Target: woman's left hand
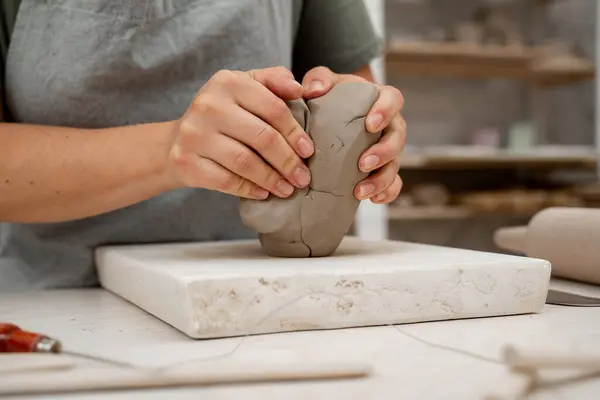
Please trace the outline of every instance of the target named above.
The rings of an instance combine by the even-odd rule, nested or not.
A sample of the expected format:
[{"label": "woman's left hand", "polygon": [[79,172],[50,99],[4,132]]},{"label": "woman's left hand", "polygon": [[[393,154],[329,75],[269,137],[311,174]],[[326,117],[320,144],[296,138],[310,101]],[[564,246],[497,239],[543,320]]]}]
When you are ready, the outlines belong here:
[{"label": "woman's left hand", "polygon": [[[398,173],[400,165],[400,155],[404,148],[406,136],[406,123],[400,113],[404,104],[404,98],[399,90],[390,86],[377,85],[380,90],[380,96],[369,112],[366,119],[366,128],[368,132],[374,133],[384,131],[380,141],[372,146],[363,153],[359,160],[359,168],[364,172],[370,172],[369,176],[358,184],[355,189],[355,195],[357,199],[362,200],[370,199],[375,204],[386,204],[395,200],[398,196],[402,187],[402,181]],[[327,93],[337,83],[348,81],[368,81],[356,75],[348,75],[336,74],[325,67],[317,67],[308,72],[303,79],[304,97],[308,99],[319,97]]]}]

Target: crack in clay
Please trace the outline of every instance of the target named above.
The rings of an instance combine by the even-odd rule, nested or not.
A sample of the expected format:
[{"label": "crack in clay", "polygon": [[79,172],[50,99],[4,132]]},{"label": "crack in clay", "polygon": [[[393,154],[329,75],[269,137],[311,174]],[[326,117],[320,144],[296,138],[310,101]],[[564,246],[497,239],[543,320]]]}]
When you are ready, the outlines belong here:
[{"label": "crack in clay", "polygon": [[[337,135],[335,135],[340,142],[341,143],[341,147],[337,150],[336,154],[337,154],[345,147],[345,143],[344,142],[340,136],[336,134]],[[332,149],[334,145],[332,143]]]},{"label": "crack in clay", "polygon": [[[311,200],[314,200],[313,193],[314,192],[330,195],[334,197],[343,197],[343,195],[339,194],[330,193],[330,192],[316,190],[309,186],[308,190],[305,196],[305,198],[310,196]],[[303,224],[299,224],[300,234],[300,243],[306,247],[309,253],[308,257],[312,257],[313,253],[312,249],[304,240],[303,228]],[[302,213],[305,208],[305,206],[303,202],[300,208],[300,220],[302,220]]]},{"label": "crack in clay", "polygon": [[344,197],[344,195],[342,194],[338,194],[326,191],[318,190],[310,188],[309,192],[313,192],[325,194],[330,195],[336,197]]},{"label": "crack in clay", "polygon": [[350,120],[345,126],[346,128],[350,126],[353,123],[357,121],[365,118],[366,117],[359,116],[357,117],[356,117]]},{"label": "crack in clay", "polygon": [[[300,237],[300,242],[301,242],[303,246],[305,246],[308,251],[308,257],[312,257],[312,249],[304,242],[303,229],[303,224],[299,223]],[[299,210],[299,216],[300,222],[302,219],[302,212],[304,208],[302,202],[302,204]],[[306,198],[307,196],[311,195],[311,190],[309,189],[304,197]]]}]

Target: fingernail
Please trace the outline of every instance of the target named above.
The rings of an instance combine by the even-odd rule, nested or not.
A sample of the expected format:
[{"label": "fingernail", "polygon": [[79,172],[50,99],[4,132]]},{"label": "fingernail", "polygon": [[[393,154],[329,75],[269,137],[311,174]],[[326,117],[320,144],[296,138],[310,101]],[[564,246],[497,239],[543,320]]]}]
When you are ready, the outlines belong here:
[{"label": "fingernail", "polygon": [[372,114],[374,115],[370,115],[367,119],[367,125],[373,130],[378,130],[379,127],[383,121],[383,117],[379,114]]},{"label": "fingernail", "polygon": [[385,193],[381,193],[379,194],[373,198],[373,201],[376,202],[380,202],[385,200],[387,196]]},{"label": "fingernail", "polygon": [[294,174],[294,178],[299,186],[299,187],[303,188],[307,186],[310,182],[310,176],[309,172],[305,169],[301,168],[297,168]]},{"label": "fingernail", "polygon": [[287,197],[287,196],[291,195],[294,189],[294,187],[286,181],[285,180],[281,180],[277,183],[276,188],[276,190],[282,195]]},{"label": "fingernail", "polygon": [[318,80],[316,80],[310,83],[309,90],[311,92],[320,91],[324,90],[325,86],[323,82]]},{"label": "fingernail", "polygon": [[265,199],[268,197],[269,193],[267,190],[257,187],[252,190],[252,196],[255,198],[260,200]]},{"label": "fingernail", "polygon": [[379,158],[375,155],[368,155],[363,161],[362,165],[362,169],[365,171],[369,171],[371,170],[378,165],[379,161]]},{"label": "fingernail", "polygon": [[310,157],[313,153],[314,151],[314,147],[312,141],[308,140],[309,139],[303,137],[299,140],[297,145],[299,153],[301,153],[299,155],[304,158]]},{"label": "fingernail", "polygon": [[369,196],[375,189],[375,186],[372,184],[365,184],[360,186],[359,194],[361,198],[365,198]]}]

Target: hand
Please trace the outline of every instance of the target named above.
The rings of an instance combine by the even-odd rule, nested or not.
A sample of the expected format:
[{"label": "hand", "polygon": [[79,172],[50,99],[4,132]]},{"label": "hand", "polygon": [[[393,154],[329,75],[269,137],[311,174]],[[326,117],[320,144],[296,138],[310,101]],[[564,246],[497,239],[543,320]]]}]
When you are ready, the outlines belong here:
[{"label": "hand", "polygon": [[[384,131],[380,141],[365,151],[358,162],[360,170],[371,173],[368,177],[357,185],[355,189],[356,199],[363,200],[370,198],[373,203],[382,204],[390,203],[397,198],[402,187],[402,181],[398,173],[400,164],[399,157],[405,145],[406,131],[406,124],[400,112],[404,104],[404,99],[399,90],[393,87],[378,85],[380,90],[380,96],[368,114],[365,122],[367,131],[373,133]],[[303,79],[304,97],[308,99],[322,96],[328,92],[335,84],[346,81],[365,81],[367,80],[355,75],[344,75],[336,74],[324,67],[318,67],[308,72]]]},{"label": "hand", "polygon": [[174,125],[173,144],[169,154],[170,165],[178,182],[185,186],[206,188],[246,198],[263,199],[270,193],[283,198],[289,197],[296,188],[306,187],[310,182],[310,171],[301,158],[312,156],[314,149],[312,141],[293,117],[284,100],[300,99],[304,90],[295,80],[291,72],[281,67],[267,69],[245,72],[224,70],[216,73],[200,90],[186,112]]}]

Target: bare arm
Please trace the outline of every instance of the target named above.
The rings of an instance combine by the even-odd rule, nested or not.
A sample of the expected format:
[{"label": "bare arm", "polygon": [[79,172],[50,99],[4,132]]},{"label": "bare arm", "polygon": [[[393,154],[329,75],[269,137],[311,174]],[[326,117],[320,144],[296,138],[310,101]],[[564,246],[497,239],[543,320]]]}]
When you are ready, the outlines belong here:
[{"label": "bare arm", "polygon": [[54,222],[82,218],[118,209],[144,200],[170,189],[172,180],[167,175],[166,163],[171,135],[171,123],[143,125],[99,130],[90,130],[6,123],[0,123],[0,221],[19,222]]},{"label": "bare arm", "polygon": [[0,122],[0,221],[33,223],[56,222],[84,218],[126,207],[179,187],[194,187],[220,191],[240,197],[265,198],[270,192],[280,197],[289,197],[295,187],[306,187],[311,179],[308,169],[300,157],[309,157],[314,150],[309,138],[296,121],[283,100],[299,98],[303,89],[283,67],[246,71],[219,71],[200,90],[192,103],[180,119],[170,122],[94,130]]}]

